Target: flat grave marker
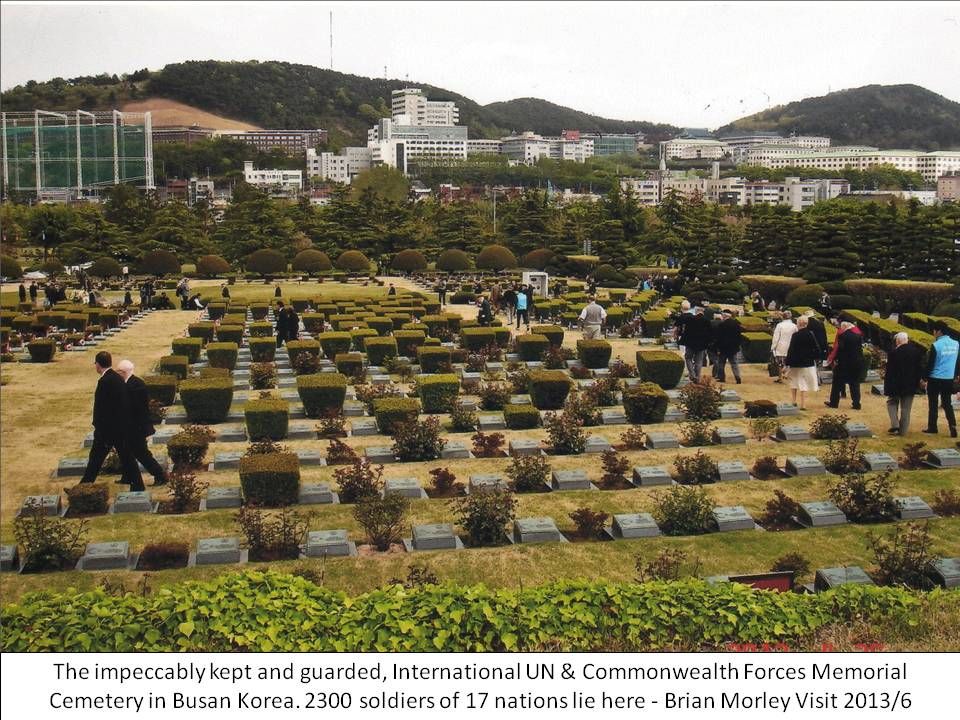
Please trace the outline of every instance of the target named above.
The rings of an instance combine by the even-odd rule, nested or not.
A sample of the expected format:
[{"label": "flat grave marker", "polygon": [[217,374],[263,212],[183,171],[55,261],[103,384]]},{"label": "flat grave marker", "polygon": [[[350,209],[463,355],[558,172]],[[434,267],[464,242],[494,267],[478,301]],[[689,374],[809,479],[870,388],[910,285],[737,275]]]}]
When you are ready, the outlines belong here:
[{"label": "flat grave marker", "polygon": [[39,495],[27,496],[23,501],[17,516],[25,514],[32,507],[41,509],[43,516],[53,516],[62,515],[64,511],[60,494],[50,494],[48,495]]},{"label": "flat grave marker", "polygon": [[556,470],[552,472],[552,482],[551,487],[555,490],[561,491],[584,490],[594,489],[585,471],[581,469],[573,469],[571,470]]},{"label": "flat grave marker", "polygon": [[371,463],[384,464],[397,462],[397,459],[394,455],[392,446],[371,446],[364,449],[364,454]]},{"label": "flat grave marker", "polygon": [[419,499],[427,497],[425,491],[420,486],[416,478],[411,478],[390,478],[385,481],[383,491],[384,495],[393,493],[398,494],[411,499]]},{"label": "flat grave marker", "polygon": [[89,543],[86,547],[85,553],[80,559],[77,566],[77,570],[98,570],[125,569],[129,566],[130,558],[129,543],[125,541],[113,541],[115,542]]},{"label": "flat grave marker", "polygon": [[792,416],[800,415],[800,410],[798,405],[794,403],[780,402],[782,403],[777,403],[777,415],[781,417]]},{"label": "flat grave marker", "polygon": [[197,549],[195,555],[195,565],[228,564],[236,564],[243,561],[247,551],[241,551],[239,537],[221,537],[219,538],[202,538],[197,541]]},{"label": "flat grave marker", "polygon": [[873,581],[862,568],[855,566],[850,567],[845,567],[818,569],[816,572],[814,587],[817,592],[832,589],[847,584],[875,585]]},{"label": "flat grave marker", "polygon": [[360,417],[365,415],[365,406],[362,402],[355,400],[345,400],[343,406],[343,414],[347,417]]},{"label": "flat grave marker", "polygon": [[366,436],[379,434],[375,418],[357,417],[350,421],[351,436]]},{"label": "flat grave marker", "polygon": [[673,479],[665,466],[635,466],[633,469],[633,484],[644,487],[650,486],[669,485],[673,483]]},{"label": "flat grave marker", "polygon": [[444,523],[414,525],[411,538],[403,541],[408,550],[424,551],[437,550],[463,549],[462,541],[454,534],[453,525]]},{"label": "flat grave marker", "polygon": [[337,496],[331,489],[330,485],[325,482],[316,482],[318,483],[301,484],[298,495],[298,503],[302,505],[319,504],[332,504],[337,502]]},{"label": "flat grave marker", "polygon": [[881,453],[865,453],[864,457],[869,471],[876,472],[887,470],[897,470],[898,464],[894,458],[888,453],[879,452]]},{"label": "flat grave marker", "polygon": [[810,527],[821,527],[845,524],[848,519],[832,501],[813,501],[800,503],[800,515],[797,519],[803,525]]},{"label": "flat grave marker", "polygon": [[686,415],[684,412],[677,407],[672,405],[667,408],[665,413],[663,422],[668,423],[679,422],[685,419]]},{"label": "flat grave marker", "polygon": [[218,426],[216,440],[218,442],[245,442],[247,438],[245,426],[240,424],[232,424],[228,425]]},{"label": "flat grave marker", "polygon": [[441,459],[469,459],[471,454],[465,442],[458,440],[447,440],[441,452]]},{"label": "flat grave marker", "polygon": [[622,408],[605,408],[601,410],[601,420],[603,425],[612,425],[627,424],[627,419],[626,414]]},{"label": "flat grave marker", "polygon": [[811,439],[809,431],[804,426],[792,424],[780,425],[773,438],[778,441],[785,442],[807,441]]},{"label": "flat grave marker", "polygon": [[751,530],[755,528],[755,522],[743,506],[726,506],[713,508],[713,519],[716,525],[717,531],[722,532],[745,530]]},{"label": "flat grave marker", "polygon": [[614,514],[612,525],[608,532],[610,536],[616,539],[625,539],[655,537],[661,534],[660,530],[650,513],[638,513],[636,514]]},{"label": "flat grave marker", "polygon": [[960,587],[960,557],[956,558],[938,558],[929,562],[929,571],[928,575],[938,584],[942,587],[949,589]]},{"label": "flat grave marker", "polygon": [[788,475],[795,476],[808,476],[826,474],[826,469],[821,461],[816,456],[793,456],[786,459],[785,471]]},{"label": "flat grave marker", "polygon": [[16,545],[0,545],[0,572],[13,571],[17,569],[18,561],[18,551]]},{"label": "flat grave marker", "polygon": [[738,403],[742,400],[740,396],[736,390],[731,389],[721,390],[720,395],[721,401],[724,403]]},{"label": "flat grave marker", "polygon": [[214,454],[213,469],[215,471],[230,469],[238,469],[240,461],[244,454],[243,451],[235,450],[237,451],[228,451],[218,452]]},{"label": "flat grave marker", "polygon": [[873,437],[873,433],[865,423],[856,421],[847,421],[846,427],[849,437],[854,438],[868,438]]},{"label": "flat grave marker", "polygon": [[730,481],[742,481],[750,479],[750,474],[745,464],[741,461],[724,461],[718,463],[719,476],[721,482]]},{"label": "flat grave marker", "polygon": [[513,537],[515,541],[522,544],[549,542],[561,542],[565,540],[557,528],[553,519],[549,517],[529,517],[515,520]]},{"label": "flat grave marker", "polygon": [[904,520],[910,520],[925,519],[935,517],[935,514],[930,506],[919,496],[909,496],[907,497],[899,497],[894,499],[899,519]]},{"label": "flat grave marker", "polygon": [[326,461],[321,450],[305,448],[299,448],[294,451],[299,460],[300,466],[326,466]]},{"label": "flat grave marker", "polygon": [[607,439],[601,436],[591,435],[586,438],[586,443],[584,449],[584,453],[591,454],[596,454],[604,452],[611,449],[611,445]]},{"label": "flat grave marker", "polygon": [[496,412],[498,413],[482,414],[478,416],[478,429],[485,432],[493,430],[501,430],[506,428],[503,412]]},{"label": "flat grave marker", "polygon": [[665,449],[672,449],[679,448],[679,442],[675,433],[664,431],[647,431],[645,442],[648,449],[654,450]]},{"label": "flat grave marker", "polygon": [[117,514],[124,513],[151,512],[153,508],[153,503],[149,491],[128,491],[118,493],[111,508],[111,512]]},{"label": "flat grave marker", "polygon": [[296,420],[288,422],[288,430],[286,439],[290,440],[309,439],[315,439],[317,436],[316,425],[311,421]]},{"label": "flat grave marker", "polygon": [[540,441],[532,439],[520,438],[510,440],[508,445],[509,451],[509,455],[513,456],[534,455],[538,455],[542,454]]},{"label": "flat grave marker", "polygon": [[720,406],[720,413],[721,419],[738,419],[743,417],[744,411],[740,404],[726,403]]},{"label": "flat grave marker", "polygon": [[960,467],[960,452],[952,448],[943,448],[939,449],[933,449],[928,452],[926,463],[929,467],[938,469],[955,468]]},{"label": "flat grave marker", "polygon": [[239,508],[242,504],[242,498],[241,489],[238,485],[233,487],[211,487],[207,489],[206,496],[201,502],[201,510],[209,510],[231,508]]},{"label": "flat grave marker", "polygon": [[495,474],[477,474],[469,476],[468,485],[468,492],[496,489],[504,490],[508,489],[508,485],[502,476]]},{"label": "flat grave marker", "polygon": [[742,444],[746,444],[746,437],[742,431],[737,428],[725,427],[719,427],[714,432],[714,439],[717,444],[721,445]]},{"label": "flat grave marker", "polygon": [[347,530],[343,529],[311,531],[307,534],[304,554],[308,557],[317,557],[330,556],[334,557],[353,556],[357,554],[355,543],[348,540]]}]

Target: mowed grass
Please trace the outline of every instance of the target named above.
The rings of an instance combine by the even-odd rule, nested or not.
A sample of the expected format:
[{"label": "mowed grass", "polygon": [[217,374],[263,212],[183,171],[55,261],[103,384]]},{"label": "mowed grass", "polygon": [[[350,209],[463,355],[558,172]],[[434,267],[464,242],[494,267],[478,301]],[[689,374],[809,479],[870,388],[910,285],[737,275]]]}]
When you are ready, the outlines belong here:
[{"label": "mowed grass", "polygon": [[[682,548],[703,575],[763,571],[787,552],[802,552],[814,568],[853,564],[869,568],[873,560],[867,546],[868,533],[890,533],[893,525],[851,525],[780,533],[751,531],[688,537],[469,549],[457,552],[438,552],[272,563],[279,571],[305,567],[322,574],[326,586],[356,594],[403,575],[413,563],[426,562],[441,579],[501,587],[527,586],[559,578],[605,578],[624,582],[633,578],[638,554],[648,559],[664,548]],[[95,377],[90,352],[60,356],[52,365],[4,365],[1,370],[11,382],[2,389],[0,536],[5,543],[13,541],[13,518],[24,495],[55,492],[76,480],[50,478],[61,457],[86,455],[79,447],[89,428]],[[192,543],[199,538],[239,534],[230,509],[182,516],[102,516],[89,520],[89,540],[128,540],[135,552],[152,540],[177,539]],[[568,514],[581,506],[612,513],[652,511],[657,488],[518,495],[518,517],[550,515],[565,534],[575,529]],[[116,358],[131,357],[143,373],[169,351],[171,338],[180,335],[197,314],[172,311],[154,314],[103,344]],[[799,501],[825,499],[834,476],[738,482],[706,486],[715,505],[743,505],[756,518],[778,488]],[[868,423],[877,436],[861,442],[863,449],[899,454],[904,443],[925,440],[940,448],[952,445],[947,437],[931,438],[920,433],[925,402],[914,403],[914,431],[906,438],[889,438],[883,398],[865,395],[863,412],[849,414]],[[0,592],[8,603],[30,590],[94,587],[106,573],[67,572],[20,576],[0,575]],[[384,477],[415,477],[426,487],[433,467],[449,467],[464,484],[472,473],[504,472],[510,460],[502,458],[385,465]],[[778,443],[749,440],[747,445],[705,448],[714,459],[741,459],[749,465],[759,455],[772,454],[782,462],[787,455],[822,455],[826,442]],[[960,487],[960,471],[900,471],[896,495],[918,495],[930,502],[936,490]],[[349,504],[301,508],[312,513],[310,529],[347,528],[352,539],[363,540]],[[347,285],[283,284],[284,297],[355,297],[386,293],[386,289]],[[734,386],[745,399],[787,400],[789,389],[771,382],[762,366],[746,366],[744,385]],[[960,518],[943,518],[929,522],[936,553],[960,556]],[[454,521],[449,500],[421,500],[412,502],[409,524]],[[150,573],[153,587],[236,570],[228,565]],[[695,449],[626,452],[632,465],[671,465],[676,455],[695,453]],[[553,469],[584,468],[595,483],[602,473],[599,456],[550,457]],[[230,288],[235,301],[272,299],[274,285],[242,284]],[[807,425],[820,412],[842,412],[823,409],[826,389],[812,399],[807,413],[785,421]],[[236,470],[202,473],[211,485],[238,485]],[[332,481],[334,468],[302,468],[303,481]],[[614,355],[633,362],[636,340],[613,340]],[[348,442],[355,447],[390,444],[388,437],[352,437]],[[615,442],[625,426],[588,429]],[[544,430],[504,432],[507,439],[521,437],[545,438]],[[286,446],[325,449],[326,441],[286,441]],[[110,573],[132,587],[142,573]],[[451,305],[446,309],[473,318],[475,308]],[[242,447],[235,444],[214,444],[207,459],[217,451]],[[745,419],[717,422],[747,430]],[[565,343],[573,347],[579,334],[568,331]],[[414,288],[406,280],[388,278],[400,288]],[[112,493],[125,489],[106,476]],[[470,434],[447,435],[469,443]],[[212,281],[210,292],[218,291],[219,283]]]}]

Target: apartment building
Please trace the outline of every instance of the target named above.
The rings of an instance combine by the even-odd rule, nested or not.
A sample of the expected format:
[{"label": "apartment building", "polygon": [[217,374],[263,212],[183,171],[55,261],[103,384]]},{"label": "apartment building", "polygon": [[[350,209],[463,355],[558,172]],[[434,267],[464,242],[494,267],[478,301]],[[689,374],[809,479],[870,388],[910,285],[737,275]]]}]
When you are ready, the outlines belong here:
[{"label": "apartment building", "polygon": [[270,130],[248,131],[221,130],[216,133],[219,137],[224,137],[243,142],[264,152],[274,149],[279,149],[289,156],[302,156],[307,148],[313,148],[327,142],[327,131],[320,129],[309,129],[305,130]]},{"label": "apartment building", "polygon": [[727,152],[727,147],[719,140],[708,138],[675,138],[671,140],[661,142],[661,156],[667,159],[680,159],[684,160],[695,159],[712,159],[717,160],[723,158]]},{"label": "apartment building", "polygon": [[661,197],[661,183],[659,179],[630,178],[620,178],[621,189],[625,192],[630,192],[641,206],[654,207],[660,203]]},{"label": "apartment building", "polygon": [[253,161],[245,161],[244,166],[244,179],[246,183],[258,187],[286,193],[299,193],[303,187],[302,171],[298,170],[270,169],[255,169]]},{"label": "apartment building", "polygon": [[432,101],[427,99],[420,88],[405,88],[391,92],[391,102],[392,118],[397,124],[417,126],[454,126],[459,122],[459,110],[453,101]]},{"label": "apartment building", "polygon": [[854,146],[836,147],[822,151],[780,146],[761,145],[745,150],[741,163],[772,168],[807,167],[841,172],[845,169],[864,170],[879,165],[889,165],[906,172],[918,172],[926,182],[935,182],[943,175],[960,170],[960,152],[954,151],[925,152],[912,150],[882,150],[867,146]]},{"label": "apartment building", "polygon": [[500,154],[502,149],[502,141],[498,139],[467,139],[467,155],[490,154]]},{"label": "apartment building", "polygon": [[318,153],[312,148],[306,149],[306,165],[308,177],[316,177],[322,180],[350,184],[355,176],[371,167],[372,151],[367,147],[345,147],[339,155],[329,152]]},{"label": "apartment building", "polygon": [[940,202],[960,202],[960,172],[954,172],[939,177],[937,181],[937,200]]},{"label": "apartment building", "polygon": [[526,164],[534,164],[541,158],[582,162],[594,155],[593,140],[581,136],[574,131],[567,131],[563,137],[544,137],[532,132],[526,132],[502,139],[501,152],[509,161]]}]

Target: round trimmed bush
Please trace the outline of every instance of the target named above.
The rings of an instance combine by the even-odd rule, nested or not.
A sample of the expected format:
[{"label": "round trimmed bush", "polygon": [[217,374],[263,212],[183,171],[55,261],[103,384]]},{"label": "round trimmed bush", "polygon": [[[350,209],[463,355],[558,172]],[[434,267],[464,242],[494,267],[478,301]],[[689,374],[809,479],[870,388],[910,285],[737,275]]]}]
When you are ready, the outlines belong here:
[{"label": "round trimmed bush", "polygon": [[245,265],[246,271],[257,273],[265,277],[271,275],[285,272],[287,268],[287,263],[285,258],[279,251],[267,248],[256,250],[247,257]]},{"label": "round trimmed bush", "polygon": [[297,253],[292,262],[292,266],[293,270],[311,274],[331,270],[333,266],[327,254],[321,251],[313,249],[307,249]]},{"label": "round trimmed bush", "polygon": [[823,285],[812,283],[797,287],[789,292],[786,296],[785,305],[789,307],[804,306],[813,307],[818,305],[824,290]]},{"label": "round trimmed bush", "polygon": [[47,363],[52,361],[57,349],[56,342],[52,339],[42,338],[29,342],[27,346],[32,362],[41,363]]},{"label": "round trimmed bush", "polygon": [[63,274],[65,271],[65,266],[61,261],[55,258],[49,258],[43,262],[40,267],[40,271],[45,273],[50,276],[55,276]]},{"label": "round trimmed bush", "polygon": [[16,258],[8,255],[0,255],[0,275],[13,279],[18,279],[24,274],[22,265],[20,263]]},{"label": "round trimmed bush", "polygon": [[539,248],[531,251],[524,255],[522,261],[523,267],[536,269],[542,271],[556,255],[552,250],[545,248]]},{"label": "round trimmed bush", "polygon": [[231,265],[226,259],[219,255],[202,255],[196,262],[196,269],[198,274],[204,277],[211,278],[231,272]]},{"label": "round trimmed bush", "polygon": [[497,271],[515,268],[519,265],[517,259],[513,252],[503,245],[497,245],[495,244],[484,247],[477,256],[477,267],[481,269],[488,269]]},{"label": "round trimmed bush", "polygon": [[174,253],[164,250],[154,250],[144,254],[139,264],[139,268],[142,273],[159,276],[178,274],[181,272],[181,265],[177,257]]},{"label": "round trimmed bush", "polygon": [[94,261],[92,265],[87,272],[94,277],[103,278],[116,277],[122,275],[122,268],[118,261],[109,257],[101,257]]},{"label": "round trimmed bush", "polygon": [[336,267],[342,271],[354,273],[368,273],[370,269],[370,262],[366,255],[359,251],[355,250],[349,250],[342,253],[336,260]]},{"label": "round trimmed bush", "polygon": [[471,263],[469,255],[464,251],[456,249],[451,249],[443,252],[438,256],[436,263],[437,270],[451,272],[465,271],[471,269]]},{"label": "round trimmed bush", "polygon": [[412,272],[427,269],[427,260],[422,253],[414,248],[401,251],[394,256],[391,262],[391,269],[398,270],[404,272]]}]

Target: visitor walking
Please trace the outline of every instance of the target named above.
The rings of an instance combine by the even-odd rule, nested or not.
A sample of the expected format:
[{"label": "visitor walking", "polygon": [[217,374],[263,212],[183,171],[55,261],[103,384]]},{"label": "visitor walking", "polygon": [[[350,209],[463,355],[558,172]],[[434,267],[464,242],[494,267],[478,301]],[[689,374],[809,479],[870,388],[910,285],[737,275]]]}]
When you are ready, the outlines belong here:
[{"label": "visitor walking", "polygon": [[38,293],[38,289],[35,281],[32,281],[29,287],[29,295],[31,304],[35,306],[36,302]]},{"label": "visitor walking", "polygon": [[91,483],[95,481],[110,450],[115,448],[121,464],[123,482],[129,484],[132,491],[144,491],[143,480],[135,459],[131,453],[127,438],[127,429],[130,423],[130,404],[124,380],[112,367],[112,356],[107,350],[96,353],[94,366],[99,376],[94,398],[93,418],[94,436],[88,462],[80,483]]},{"label": "visitor walking", "polygon": [[821,352],[821,356],[817,361],[819,366],[826,359],[828,352],[828,343],[825,328],[822,322],[815,317],[814,311],[808,310],[803,314],[808,320],[808,326],[816,339]]},{"label": "visitor walking", "polygon": [[230,292],[227,284],[222,284],[221,294],[222,298],[229,301],[231,296],[230,297]]},{"label": "visitor walking", "polygon": [[493,315],[490,302],[488,298],[485,294],[481,294],[477,304],[478,304],[478,322],[480,326],[485,327],[489,326],[493,319]]},{"label": "visitor walking", "polygon": [[27,296],[27,291],[25,285],[22,283],[19,284],[18,291],[19,303],[25,303]]},{"label": "visitor walking", "polygon": [[946,324],[941,321],[933,326],[934,342],[928,354],[925,384],[928,400],[928,421],[924,433],[937,434],[938,401],[942,405],[947,422],[950,436],[955,439],[957,435],[956,419],[951,400],[955,380],[960,374],[960,343],[949,336]]},{"label": "visitor walking", "polygon": [[397,292],[395,287],[393,283],[390,283],[389,286],[388,292],[388,296],[396,296]]},{"label": "visitor walking", "polygon": [[797,330],[791,335],[790,342],[785,360],[785,364],[788,369],[788,378],[791,389],[791,398],[793,403],[798,405],[801,410],[805,410],[806,396],[807,392],[816,392],[819,388],[819,383],[816,364],[821,355],[819,345],[813,332],[809,327],[809,319],[805,316],[801,316],[797,322]]},{"label": "visitor walking", "polygon": [[607,316],[605,309],[597,303],[595,297],[591,296],[588,304],[582,311],[579,318],[583,331],[583,339],[587,340],[602,339],[602,328]]},{"label": "visitor walking", "polygon": [[438,299],[441,306],[446,306],[446,298],[447,288],[445,280],[441,280],[437,286]]},{"label": "visitor walking", "polygon": [[779,370],[777,378],[775,382],[779,383],[782,382],[786,356],[789,348],[792,335],[797,331],[797,327],[792,320],[792,315],[790,311],[784,311],[781,320],[775,327],[771,344],[771,352]]},{"label": "visitor walking", "polygon": [[510,285],[501,297],[508,314],[508,324],[512,324],[514,322],[516,311],[516,307],[517,293],[514,287]]},{"label": "visitor walking", "polygon": [[529,330],[528,297],[522,290],[516,293],[516,328],[520,329],[521,318],[523,321],[527,330]]},{"label": "visitor walking", "polygon": [[741,349],[743,339],[742,334],[742,326],[733,316],[729,309],[724,309],[722,313],[722,319],[716,329],[714,340],[718,361],[716,378],[721,382],[726,382],[726,364],[729,363],[737,385],[742,383],[737,357]]},{"label": "visitor walking", "polygon": [[286,342],[297,339],[299,331],[299,317],[291,306],[285,306],[282,302],[278,302],[279,310],[277,314],[276,330],[277,334],[276,347],[279,348]]},{"label": "visitor walking", "polygon": [[699,383],[706,356],[706,350],[710,342],[710,326],[704,315],[702,307],[696,307],[692,315],[688,316],[683,329],[684,357],[690,382]]},{"label": "visitor walking", "polygon": [[827,366],[833,366],[833,378],[831,388],[830,400],[824,405],[834,408],[838,408],[841,392],[849,385],[852,409],[861,410],[860,378],[863,371],[863,337],[861,331],[850,322],[842,322],[832,350],[827,360]]},{"label": "visitor walking", "polygon": [[922,378],[923,351],[917,344],[910,341],[906,332],[899,332],[894,337],[895,347],[888,353],[886,369],[884,377],[884,394],[887,398],[887,409],[890,421],[888,433],[892,435],[907,435],[909,428],[911,411],[914,398],[919,388]]},{"label": "visitor walking", "polygon": [[130,418],[127,424],[129,449],[132,455],[153,477],[155,486],[166,484],[168,478],[164,469],[153,456],[148,446],[148,440],[155,432],[149,409],[149,397],[146,385],[142,379],[134,374],[135,366],[130,360],[126,359],[117,364],[117,372],[125,382],[130,408]]}]

